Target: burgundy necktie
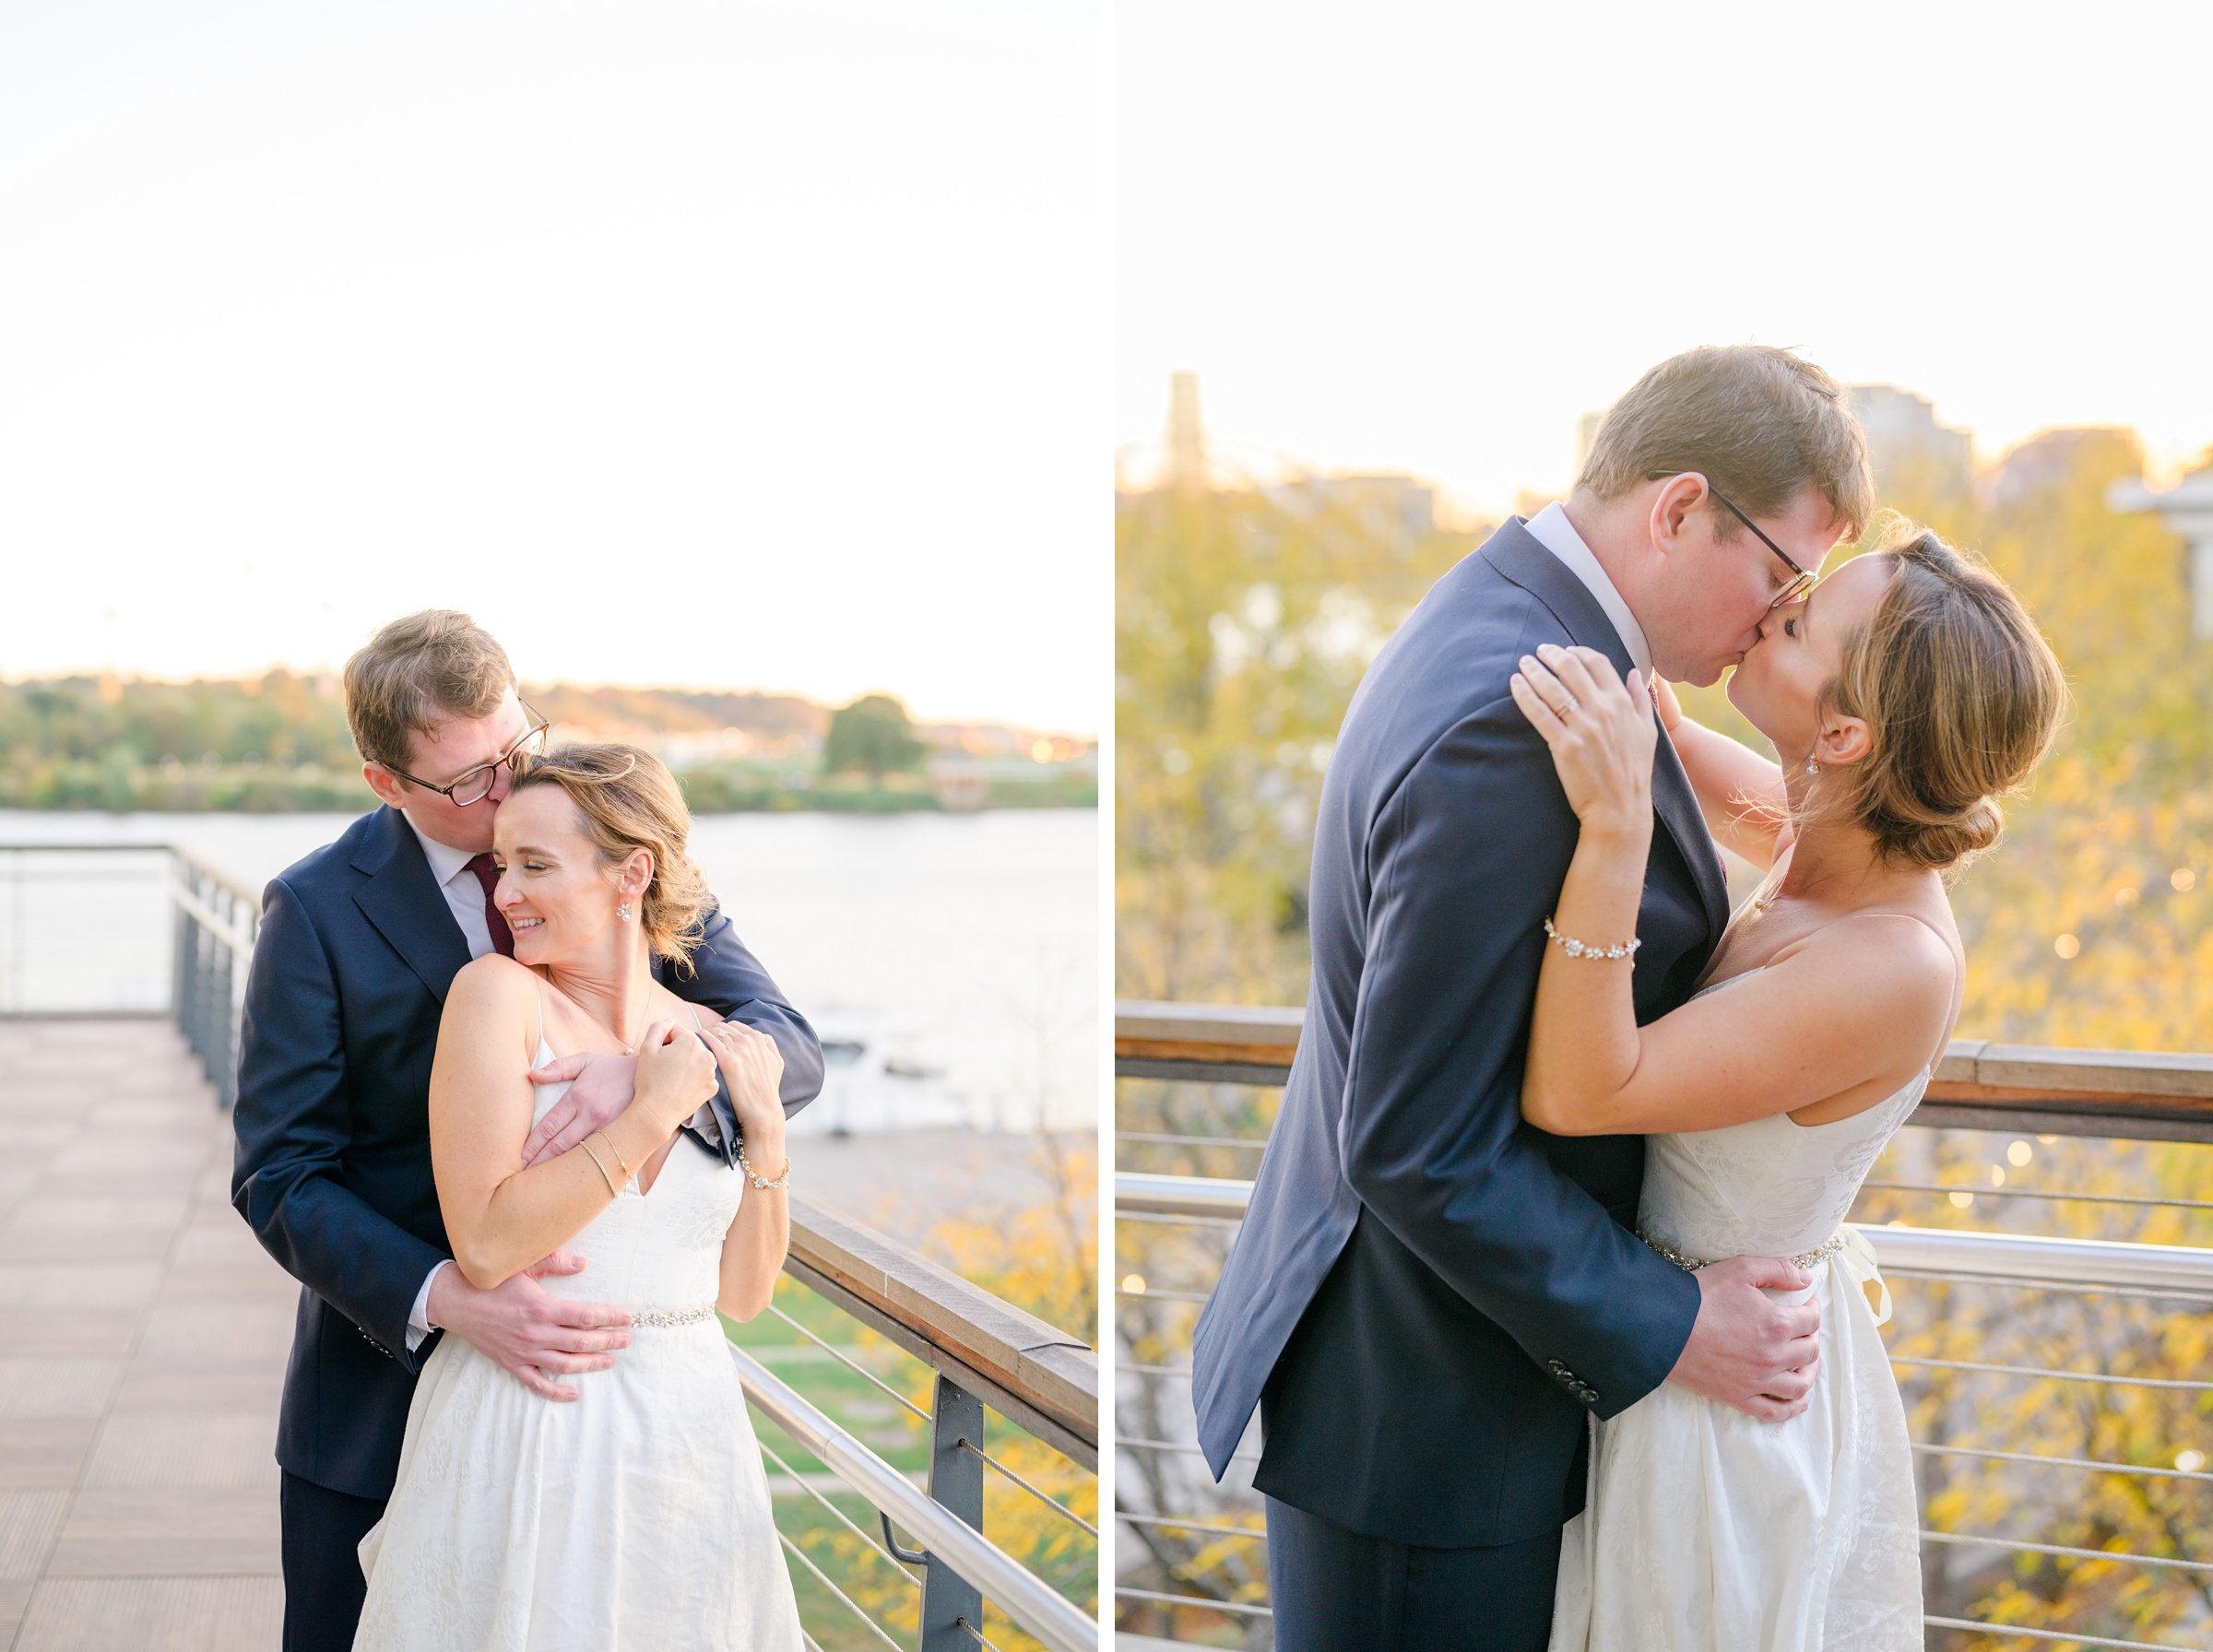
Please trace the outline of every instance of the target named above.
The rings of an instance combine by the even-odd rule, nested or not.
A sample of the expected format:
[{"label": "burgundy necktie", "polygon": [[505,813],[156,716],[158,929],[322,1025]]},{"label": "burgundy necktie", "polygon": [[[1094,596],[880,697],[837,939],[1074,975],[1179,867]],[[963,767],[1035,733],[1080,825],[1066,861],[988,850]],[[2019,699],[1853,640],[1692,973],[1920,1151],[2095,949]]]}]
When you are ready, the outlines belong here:
[{"label": "burgundy necktie", "polygon": [[484,914],[492,946],[500,955],[512,958],[515,954],[512,933],[506,921],[494,903],[493,894],[500,874],[490,852],[476,855],[467,865],[467,869],[473,874],[482,889]]}]

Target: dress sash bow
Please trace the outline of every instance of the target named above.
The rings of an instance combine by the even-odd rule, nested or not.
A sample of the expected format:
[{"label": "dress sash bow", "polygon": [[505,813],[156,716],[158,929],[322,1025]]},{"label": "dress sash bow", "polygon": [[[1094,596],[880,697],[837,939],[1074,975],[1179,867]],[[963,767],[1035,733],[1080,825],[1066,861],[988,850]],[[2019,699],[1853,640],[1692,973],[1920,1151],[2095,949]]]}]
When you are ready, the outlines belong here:
[{"label": "dress sash bow", "polygon": [[1832,1243],[1838,1247],[1833,1254],[1834,1260],[1859,1287],[1875,1286],[1878,1295],[1875,1309],[1875,1324],[1880,1328],[1892,1316],[1893,1304],[1887,1283],[1880,1275],[1877,1257],[1872,1245],[1858,1228],[1847,1224],[1841,1227]]}]

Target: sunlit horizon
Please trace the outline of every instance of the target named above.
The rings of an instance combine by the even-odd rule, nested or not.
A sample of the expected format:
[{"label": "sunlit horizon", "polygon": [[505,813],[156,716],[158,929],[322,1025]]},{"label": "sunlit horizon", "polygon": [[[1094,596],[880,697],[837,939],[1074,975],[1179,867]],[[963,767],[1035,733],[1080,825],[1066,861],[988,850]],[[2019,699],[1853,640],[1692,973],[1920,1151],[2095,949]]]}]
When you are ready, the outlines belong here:
[{"label": "sunlit horizon", "polygon": [[523,678],[640,686],[759,686],[835,705],[878,689],[899,695],[917,718],[1095,730],[1104,715],[1109,542],[1096,460],[1110,419],[1095,14],[1078,1],[950,0],[923,11],[878,0],[590,3],[550,8],[510,0],[335,0],[303,8],[265,0],[93,0],[10,7],[0,40],[0,537],[12,598],[0,612],[0,678],[111,671],[167,680],[328,670],[389,618],[429,606],[467,610],[503,641]]}]

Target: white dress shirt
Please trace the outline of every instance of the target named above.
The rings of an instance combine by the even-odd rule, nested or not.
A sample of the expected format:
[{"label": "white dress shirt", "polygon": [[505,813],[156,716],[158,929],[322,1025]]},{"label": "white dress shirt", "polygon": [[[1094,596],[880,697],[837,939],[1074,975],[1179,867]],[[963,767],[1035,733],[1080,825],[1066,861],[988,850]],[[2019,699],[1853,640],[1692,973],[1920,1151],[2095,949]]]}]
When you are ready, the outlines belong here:
[{"label": "white dress shirt", "polygon": [[1569,520],[1561,505],[1556,501],[1526,522],[1526,530],[1558,559],[1592,594],[1614,627],[1634,663],[1650,683],[1653,671],[1651,651],[1643,631],[1608,575]]},{"label": "white dress shirt", "polygon": [[[474,856],[432,838],[403,810],[468,947],[472,961],[495,950],[485,914],[485,892],[468,866]],[[408,1327],[408,1350],[414,1352],[432,1329],[427,1318],[427,1299],[439,1269],[452,1265],[450,1259],[441,1261],[426,1275],[413,1304]]]}]

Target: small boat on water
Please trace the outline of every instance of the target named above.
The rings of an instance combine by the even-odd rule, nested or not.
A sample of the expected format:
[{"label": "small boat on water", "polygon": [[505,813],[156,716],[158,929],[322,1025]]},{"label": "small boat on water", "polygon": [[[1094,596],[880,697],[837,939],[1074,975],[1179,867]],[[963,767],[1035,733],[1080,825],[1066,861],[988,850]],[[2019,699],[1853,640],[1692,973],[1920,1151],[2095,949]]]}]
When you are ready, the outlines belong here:
[{"label": "small boat on water", "polygon": [[916,1129],[966,1128],[973,1123],[969,1101],[945,1082],[944,1069],[917,1053],[915,1031],[869,1011],[830,1011],[812,1018],[824,1055],[825,1077],[821,1096],[791,1118],[789,1132],[794,1135],[841,1135]]}]

